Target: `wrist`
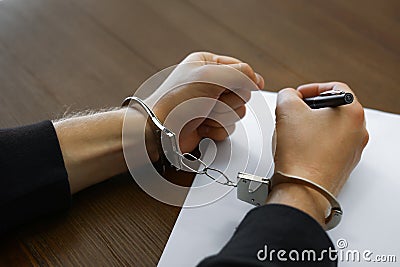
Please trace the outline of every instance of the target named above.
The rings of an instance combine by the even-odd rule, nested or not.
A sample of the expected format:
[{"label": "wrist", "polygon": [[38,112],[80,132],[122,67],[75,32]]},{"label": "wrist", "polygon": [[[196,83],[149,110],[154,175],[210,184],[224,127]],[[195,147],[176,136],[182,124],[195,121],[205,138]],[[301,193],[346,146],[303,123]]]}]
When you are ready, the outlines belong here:
[{"label": "wrist", "polygon": [[[123,141],[124,149],[133,150],[137,150],[137,147],[141,146],[140,142],[144,141],[145,145],[145,153],[136,153],[141,154],[147,153],[148,157],[149,157],[151,162],[155,162],[159,159],[160,155],[160,137],[157,133],[157,128],[151,120],[146,114],[135,108],[130,108],[128,107],[121,110],[123,113],[123,127],[125,127],[123,130]],[[143,161],[143,163],[147,163],[143,159],[147,155],[136,155],[141,158],[136,160],[139,162]]]},{"label": "wrist", "polygon": [[291,206],[300,210],[308,214],[321,224],[321,226],[325,227],[325,219],[327,212],[329,208],[329,204],[327,200],[319,193],[303,185],[291,183],[283,183],[275,186],[268,197],[266,204],[281,204]]},{"label": "wrist", "polygon": [[145,141],[147,153],[150,159],[153,163],[159,160],[161,148],[160,149],[161,144],[161,140],[160,134],[157,134],[157,130],[155,126],[154,128],[153,122],[149,119],[145,122]]},{"label": "wrist", "polygon": [[278,171],[300,177],[305,177],[309,180],[321,186],[330,192],[335,196],[337,196],[342,186],[342,184],[338,181],[341,181],[340,174],[335,171],[331,171],[329,167],[327,168],[326,164],[320,163],[319,166],[314,166],[310,163],[306,164],[303,162],[297,162],[293,160],[286,160],[291,164],[281,164],[275,161],[276,171]]}]

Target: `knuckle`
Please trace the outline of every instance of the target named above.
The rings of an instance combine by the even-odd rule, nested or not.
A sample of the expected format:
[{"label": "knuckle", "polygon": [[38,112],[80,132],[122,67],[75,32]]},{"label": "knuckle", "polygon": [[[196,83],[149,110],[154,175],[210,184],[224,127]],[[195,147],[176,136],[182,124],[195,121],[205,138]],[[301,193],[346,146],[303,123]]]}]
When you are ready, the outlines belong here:
[{"label": "knuckle", "polygon": [[363,147],[364,147],[368,144],[370,136],[367,130],[365,130],[364,135]]},{"label": "knuckle", "polygon": [[196,56],[200,54],[200,52],[196,52],[198,51],[194,52],[193,52],[188,55],[189,57]]},{"label": "knuckle", "polygon": [[345,83],[340,81],[334,81],[333,83],[336,85],[347,87],[349,86]]},{"label": "knuckle", "polygon": [[221,123],[219,121],[212,118],[208,118],[206,121],[206,125],[210,126],[211,127],[221,127]]},{"label": "knuckle", "polygon": [[248,63],[242,62],[244,63],[240,63],[240,66],[242,70],[248,71],[252,71],[252,69]]},{"label": "knuckle", "polygon": [[245,106],[241,106],[243,107],[239,108],[239,110],[238,114],[241,120],[246,114],[246,107]]},{"label": "knuckle", "polygon": [[251,66],[247,63],[240,63],[240,70],[244,73],[252,78],[256,77],[255,76],[255,74]]},{"label": "knuckle", "polygon": [[217,141],[223,141],[228,135],[229,134],[225,131],[226,130],[222,128],[216,135],[215,138]]},{"label": "knuckle", "polygon": [[360,103],[355,103],[352,109],[350,114],[351,114],[353,121],[353,122],[357,123],[357,125],[363,124],[365,119],[364,110]]},{"label": "knuckle", "polygon": [[352,90],[348,84],[343,82],[337,81],[332,83],[334,84],[334,88],[343,89],[341,90],[348,91],[352,91]]},{"label": "knuckle", "polygon": [[292,93],[292,91],[295,89],[291,88],[285,88],[281,90],[277,93],[282,96],[283,96],[287,94]]},{"label": "knuckle", "polygon": [[240,90],[232,92],[238,97],[238,101],[242,101],[247,102],[250,100],[251,96],[251,91],[246,89],[244,90]]},{"label": "knuckle", "polygon": [[200,56],[201,52],[191,52],[191,53],[187,55],[184,59],[184,62],[190,62],[194,60],[198,60],[196,59],[202,56]]},{"label": "knuckle", "polygon": [[278,96],[277,107],[282,106],[290,105],[294,102],[295,102],[299,101],[294,97],[293,98],[293,93],[294,89],[292,88],[286,88],[279,91]]},{"label": "knuckle", "polygon": [[241,97],[243,101],[248,102],[251,98],[251,92],[246,90],[244,94],[241,94]]},{"label": "knuckle", "polygon": [[201,56],[206,54],[210,54],[209,52],[203,51],[194,51],[196,52],[192,52],[187,56],[190,57],[196,57]]}]

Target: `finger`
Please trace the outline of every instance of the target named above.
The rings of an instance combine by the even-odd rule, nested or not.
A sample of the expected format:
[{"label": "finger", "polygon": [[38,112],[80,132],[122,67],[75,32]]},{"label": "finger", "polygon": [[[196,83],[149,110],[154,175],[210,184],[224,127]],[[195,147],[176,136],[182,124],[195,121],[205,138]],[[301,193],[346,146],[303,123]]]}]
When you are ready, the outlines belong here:
[{"label": "finger", "polygon": [[[359,102],[356,96],[347,84],[340,82],[329,82],[325,83],[318,83],[308,84],[300,86],[297,90],[301,94],[303,98],[306,97],[310,97],[318,95],[323,92],[331,90],[337,90],[342,91],[353,94],[354,98],[353,102],[350,104],[337,107],[336,110],[341,110],[347,112],[347,116],[349,116],[353,118],[354,123],[360,123],[360,128],[362,124],[365,125],[364,111],[362,106]],[[329,112],[332,110],[313,110],[313,112]]]},{"label": "finger", "polygon": [[223,127],[235,124],[238,121],[244,117],[246,113],[246,107],[243,105],[232,112],[232,111],[224,113],[214,113],[212,112],[209,116],[202,124],[213,127]]},{"label": "finger", "polygon": [[328,82],[326,83],[314,83],[302,85],[297,88],[298,91],[302,94],[303,98],[316,96],[322,93],[323,92],[331,90],[339,90],[347,92],[353,93],[352,91],[347,84],[339,82]]},{"label": "finger", "polygon": [[255,73],[257,77],[258,82],[259,81],[257,84],[258,85],[260,89],[264,89],[265,85],[265,83],[264,79],[260,74],[256,73]]},{"label": "finger", "polygon": [[245,63],[241,62],[243,63],[230,64],[229,66],[234,68],[238,70],[244,74],[252,80],[257,86],[260,90],[263,86],[263,84],[264,82],[261,76],[256,74],[249,64]]},{"label": "finger", "polygon": [[[242,63],[245,64],[247,63],[244,63],[240,60],[236,58],[228,56],[221,55],[217,55],[210,53],[208,53],[208,57],[206,58],[212,58],[212,62],[216,62],[218,64],[224,64],[229,65],[238,64]],[[260,74],[253,72],[255,74],[255,78],[254,80],[249,76],[254,82],[258,85],[259,89],[263,89],[265,84],[263,77]],[[252,70],[250,66],[249,66],[251,70]]]},{"label": "finger", "polygon": [[241,63],[242,61],[233,57],[221,55],[219,55],[209,52],[194,52],[187,57],[187,59],[194,60],[202,60],[206,62],[210,62],[214,64],[216,63],[219,64],[232,64]]},{"label": "finger", "polygon": [[207,118],[207,119],[202,122],[202,125],[210,127],[223,128],[223,125],[219,122],[215,120]]},{"label": "finger", "polygon": [[218,101],[214,107],[212,112],[218,113],[222,113],[229,112],[238,108],[242,106],[247,102],[249,101],[251,96],[251,92],[248,90],[238,90],[234,92],[227,90],[227,93],[222,94],[218,99]]},{"label": "finger", "polygon": [[329,82],[325,83],[315,83],[303,85],[298,87],[297,90],[301,93],[303,98],[316,96],[322,93],[323,92],[331,90],[336,90],[343,91],[348,93],[352,93],[353,97],[354,97],[353,102],[349,105],[342,106],[339,108],[344,109],[358,109],[360,105],[361,106],[356,96],[349,86],[347,84],[340,82]]},{"label": "finger", "polygon": [[214,55],[212,60],[218,64],[224,64],[228,65],[229,64],[233,64],[242,63],[242,61],[233,57],[220,55]]},{"label": "finger", "polygon": [[210,62],[214,64],[216,63],[219,64],[228,65],[240,71],[246,75],[257,85],[259,89],[263,89],[265,83],[263,78],[261,75],[254,73],[253,69],[246,63],[244,63],[240,60],[236,58],[228,56],[221,55],[217,55],[209,52],[194,52],[185,58],[185,62],[197,61],[200,60],[206,62]]},{"label": "finger", "polygon": [[212,139],[216,141],[222,141],[226,139],[229,135],[233,133],[235,129],[235,125],[228,126],[224,128],[225,127],[211,127],[204,125],[203,125],[198,128],[198,134],[203,138],[208,138]]},{"label": "finger", "polygon": [[364,137],[362,145],[363,150],[365,148],[369,141],[369,134],[367,130],[365,129]]},{"label": "finger", "polygon": [[278,94],[277,98],[276,115],[278,116],[282,114],[286,111],[294,111],[298,112],[302,110],[308,109],[308,107],[304,102],[302,99],[302,94],[298,91],[292,88],[287,88],[279,91]]}]

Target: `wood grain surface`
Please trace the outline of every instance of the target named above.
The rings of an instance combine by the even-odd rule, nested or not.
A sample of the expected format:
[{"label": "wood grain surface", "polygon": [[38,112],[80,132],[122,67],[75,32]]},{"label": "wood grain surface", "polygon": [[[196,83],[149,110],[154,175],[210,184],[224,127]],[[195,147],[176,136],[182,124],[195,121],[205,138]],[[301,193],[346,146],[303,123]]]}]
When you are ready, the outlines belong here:
[{"label": "wood grain surface", "polygon": [[[12,127],[44,120],[58,118],[71,111],[117,106],[125,96],[132,94],[139,85],[158,70],[177,63],[190,52],[203,50],[235,56],[251,64],[255,70],[265,77],[267,90],[273,91],[309,82],[337,80],[347,82],[354,90],[364,106],[400,114],[400,2],[396,0],[377,1],[373,0],[337,0],[333,1],[303,0],[294,1],[184,0],[155,1],[141,0],[5,0],[0,3],[0,128]],[[0,243],[0,266],[156,266],[180,209],[160,203],[148,196],[137,186],[129,175],[122,175],[74,195],[70,211],[49,216],[23,226],[3,237]],[[190,177],[172,173],[169,175],[190,181]]]}]

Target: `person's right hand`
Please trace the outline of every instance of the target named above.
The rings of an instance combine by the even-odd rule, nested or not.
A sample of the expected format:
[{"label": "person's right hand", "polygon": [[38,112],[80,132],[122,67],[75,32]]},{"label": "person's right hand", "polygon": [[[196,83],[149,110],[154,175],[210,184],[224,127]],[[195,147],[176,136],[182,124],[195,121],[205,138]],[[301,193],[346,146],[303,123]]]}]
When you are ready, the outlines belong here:
[{"label": "person's right hand", "polygon": [[[289,175],[301,177],[312,181],[325,188],[336,196],[359,161],[363,150],[368,141],[369,136],[365,127],[364,112],[360,103],[355,99],[351,104],[334,108],[325,108],[314,110],[307,106],[301,99],[318,95],[322,92],[333,89],[351,92],[350,88],[345,84],[337,82],[318,83],[303,85],[295,89],[290,88],[279,91],[276,112],[276,136],[277,140],[275,156],[275,171],[279,171]],[[268,198],[266,203],[276,203],[291,206],[306,212],[324,226],[328,203],[321,194],[305,186],[292,183],[286,183],[275,186]]]},{"label": "person's right hand", "polygon": [[345,83],[335,82],[317,83],[302,85],[295,90],[290,88],[280,91],[277,99],[276,120],[277,147],[275,157],[276,170],[292,175],[303,177],[313,181],[327,189],[336,196],[359,161],[363,150],[367,143],[369,137],[365,125],[364,112],[362,107],[355,97],[354,103],[334,108],[311,109],[303,102],[302,98],[315,96],[327,90],[340,90],[353,93]]}]

